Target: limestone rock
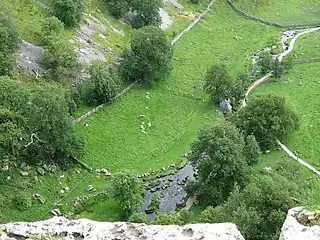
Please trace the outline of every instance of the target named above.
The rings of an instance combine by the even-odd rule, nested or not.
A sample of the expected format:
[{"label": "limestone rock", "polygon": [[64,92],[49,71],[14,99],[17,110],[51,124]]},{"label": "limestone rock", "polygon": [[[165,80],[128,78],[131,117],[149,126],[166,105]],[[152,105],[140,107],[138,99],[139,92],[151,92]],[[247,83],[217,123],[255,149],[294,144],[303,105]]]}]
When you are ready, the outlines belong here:
[{"label": "limestone rock", "polygon": [[[298,207],[299,208],[294,208],[289,210],[285,221],[283,225],[279,240],[305,240],[303,239],[310,240],[319,240],[320,238],[320,226],[305,226],[299,223],[296,218],[302,211],[302,208]],[[304,211],[304,215],[308,213]]]},{"label": "limestone rock", "polygon": [[43,176],[45,174],[45,170],[43,168],[39,167],[38,166],[37,171],[38,173]]},{"label": "limestone rock", "polygon": [[90,240],[100,239],[107,240],[115,239],[128,240],[136,240],[140,239],[151,240],[206,240],[244,240],[240,233],[235,225],[231,223],[209,224],[198,224],[182,226],[176,226],[172,225],[166,226],[159,226],[129,223],[111,222],[98,222],[85,219],[75,220],[71,220],[61,217],[55,217],[45,221],[30,223],[11,223],[1,226],[8,236],[18,236],[28,238],[28,236],[56,236],[57,240],[60,236],[64,236],[63,239],[78,239],[81,235],[81,239]]}]

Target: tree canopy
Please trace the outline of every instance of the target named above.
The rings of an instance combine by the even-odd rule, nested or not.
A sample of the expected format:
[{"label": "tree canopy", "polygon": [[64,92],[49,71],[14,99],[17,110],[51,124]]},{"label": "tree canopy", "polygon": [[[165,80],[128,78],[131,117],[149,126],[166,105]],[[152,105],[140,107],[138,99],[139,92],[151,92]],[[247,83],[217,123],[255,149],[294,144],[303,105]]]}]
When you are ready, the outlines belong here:
[{"label": "tree canopy", "polygon": [[132,3],[132,10],[134,14],[132,21],[132,26],[135,28],[139,28],[150,25],[157,26],[161,25],[161,18],[159,13],[159,9],[162,5],[162,1],[160,0],[133,0]]},{"label": "tree canopy", "polygon": [[199,222],[214,223],[231,221],[230,222],[236,223],[245,239],[252,240],[274,240],[278,239],[280,231],[288,210],[296,205],[295,200],[301,194],[296,183],[287,179],[283,176],[277,173],[262,175],[255,176],[249,184],[241,191],[237,187],[232,193],[228,199],[224,204],[217,207],[209,207],[200,214]]},{"label": "tree canopy", "polygon": [[247,180],[248,166],[244,154],[245,143],[243,137],[236,127],[227,122],[222,124],[208,126],[201,130],[197,141],[191,146],[192,153],[189,158],[194,166],[197,168],[198,174],[196,182],[188,186],[186,190],[191,194],[195,194],[200,201],[211,205],[214,204],[221,204],[228,196],[236,184],[243,187]]},{"label": "tree canopy", "polygon": [[82,146],[81,142],[75,135],[75,130],[69,115],[67,102],[64,94],[59,93],[59,90],[54,88],[46,89],[34,89],[27,85],[22,84],[7,77],[0,77],[0,100],[1,104],[0,117],[0,130],[3,134],[0,146],[0,151],[3,155],[14,161],[22,159],[30,163],[36,163],[40,161],[54,161],[60,163],[65,162],[68,157],[72,155],[76,155],[82,151]]},{"label": "tree canopy", "polygon": [[121,81],[117,73],[116,69],[113,68],[102,62],[95,62],[92,66],[90,70],[90,78],[93,83],[95,87],[96,94],[100,103],[105,102],[105,103],[111,101],[117,94],[120,91]]},{"label": "tree canopy", "polygon": [[286,104],[284,98],[273,95],[265,95],[263,96],[259,96],[249,99],[247,106],[242,108],[234,114],[231,120],[238,128],[242,130],[245,135],[254,135],[259,144],[262,149],[266,149],[269,147],[274,145],[276,138],[280,140],[284,140],[291,133],[298,129],[299,125],[299,121],[297,116],[293,110],[288,106]]},{"label": "tree canopy", "polygon": [[84,0],[58,0],[54,1],[54,12],[55,16],[59,18],[65,25],[67,27],[75,27],[80,21],[81,20],[84,9]]},{"label": "tree canopy", "polygon": [[138,207],[141,206],[143,198],[142,197],[143,189],[142,184],[137,175],[132,172],[128,171],[124,171],[118,173],[113,176],[110,184],[110,188],[111,194],[116,201],[120,204],[120,216],[122,220],[127,220],[133,213],[137,211]]},{"label": "tree canopy", "polygon": [[147,26],[133,32],[131,43],[131,50],[127,50],[123,55],[123,59],[120,68],[121,72],[125,79],[132,81],[139,81],[145,83],[152,83],[167,74],[171,72],[171,64],[173,53],[172,47],[165,34],[162,30],[156,27],[152,26]]}]

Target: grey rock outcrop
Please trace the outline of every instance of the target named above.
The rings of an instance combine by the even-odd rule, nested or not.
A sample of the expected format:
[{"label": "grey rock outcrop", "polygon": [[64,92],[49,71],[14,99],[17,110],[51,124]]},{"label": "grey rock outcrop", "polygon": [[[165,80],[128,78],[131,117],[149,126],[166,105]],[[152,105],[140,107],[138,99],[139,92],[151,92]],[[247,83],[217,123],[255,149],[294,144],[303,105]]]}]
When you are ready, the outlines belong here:
[{"label": "grey rock outcrop", "polygon": [[313,216],[313,213],[306,211],[299,207],[298,208],[294,208],[289,210],[285,221],[283,225],[279,240],[319,240],[320,238],[320,226],[306,226],[298,222],[297,218],[301,217],[303,215],[308,217],[309,218]]},{"label": "grey rock outcrop", "polygon": [[61,217],[55,217],[45,221],[30,223],[10,223],[2,226],[4,232],[0,237],[1,240],[18,239],[25,239],[31,236],[36,237],[53,236],[58,239],[70,239],[103,240],[134,240],[138,239],[151,240],[213,240],[245,240],[242,236],[235,225],[231,223],[211,224],[198,224],[182,226],[161,226],[114,222],[97,222],[85,219],[75,220],[71,220]]}]

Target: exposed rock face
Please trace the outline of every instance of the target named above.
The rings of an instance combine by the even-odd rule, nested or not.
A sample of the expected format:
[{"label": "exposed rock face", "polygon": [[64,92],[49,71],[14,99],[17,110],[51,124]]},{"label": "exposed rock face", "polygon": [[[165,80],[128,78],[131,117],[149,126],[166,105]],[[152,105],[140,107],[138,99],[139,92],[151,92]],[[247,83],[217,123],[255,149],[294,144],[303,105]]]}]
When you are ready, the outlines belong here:
[{"label": "exposed rock face", "polygon": [[26,72],[26,73],[34,75],[41,75],[45,74],[45,72],[41,66],[41,62],[43,58],[44,54],[44,50],[42,47],[23,41],[22,42],[20,48],[17,53],[18,59],[18,67]]},{"label": "exposed rock face", "polygon": [[287,217],[283,225],[279,240],[319,240],[320,238],[320,226],[305,226],[299,223],[297,219],[298,218],[302,217],[302,215],[307,217],[309,220],[315,214],[311,213],[301,209],[303,208],[293,208],[288,211]]},{"label": "exposed rock face", "polygon": [[1,226],[7,234],[2,234],[0,237],[1,240],[12,239],[24,239],[33,236],[54,236],[59,239],[75,239],[79,240],[83,239],[90,240],[96,239],[113,240],[190,240],[244,240],[242,236],[235,225],[231,223],[211,224],[203,224],[187,225],[182,227],[170,225],[171,226],[161,226],[127,223],[97,222],[85,219],[71,221],[61,217],[56,217],[49,220],[32,223],[11,223]]}]

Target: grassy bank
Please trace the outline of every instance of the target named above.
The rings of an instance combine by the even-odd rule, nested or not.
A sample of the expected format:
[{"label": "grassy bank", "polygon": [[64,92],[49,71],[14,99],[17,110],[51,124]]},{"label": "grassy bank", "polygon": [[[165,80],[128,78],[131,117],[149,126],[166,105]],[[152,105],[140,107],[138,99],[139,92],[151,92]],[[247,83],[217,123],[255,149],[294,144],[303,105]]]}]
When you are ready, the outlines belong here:
[{"label": "grassy bank", "polygon": [[320,57],[320,31],[316,31],[311,33],[301,36],[296,43],[292,55],[297,59],[312,58],[316,58]]}]

